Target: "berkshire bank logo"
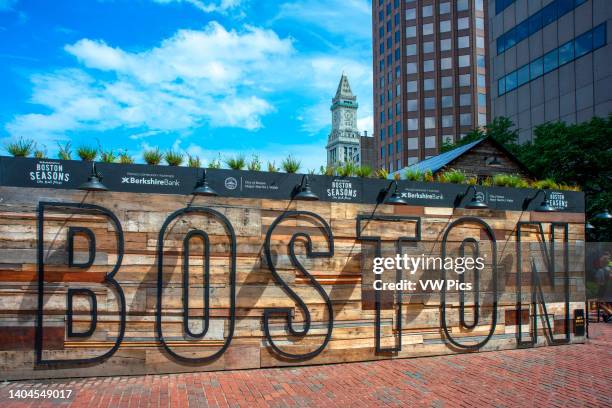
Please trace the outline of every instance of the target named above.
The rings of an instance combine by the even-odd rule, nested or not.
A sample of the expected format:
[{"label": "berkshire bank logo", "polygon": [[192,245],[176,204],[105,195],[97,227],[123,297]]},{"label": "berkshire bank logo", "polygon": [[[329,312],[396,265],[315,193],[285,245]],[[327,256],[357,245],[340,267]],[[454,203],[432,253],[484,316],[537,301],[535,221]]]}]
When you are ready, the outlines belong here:
[{"label": "berkshire bank logo", "polygon": [[128,173],[124,176],[121,176],[121,184],[138,185],[151,186],[174,187],[179,187],[181,182],[177,179],[174,179],[173,176],[168,176],[156,174],[148,174]]},{"label": "berkshire bank logo", "polygon": [[358,197],[358,190],[353,184],[352,180],[340,179],[334,179],[331,184],[331,187],[326,189],[327,197],[336,200],[345,200],[350,201]]},{"label": "berkshire bank logo", "polygon": [[37,184],[48,185],[62,185],[70,181],[72,175],[67,171],[65,170],[62,163],[47,161],[39,161],[35,163],[35,169],[29,172],[30,180]]}]

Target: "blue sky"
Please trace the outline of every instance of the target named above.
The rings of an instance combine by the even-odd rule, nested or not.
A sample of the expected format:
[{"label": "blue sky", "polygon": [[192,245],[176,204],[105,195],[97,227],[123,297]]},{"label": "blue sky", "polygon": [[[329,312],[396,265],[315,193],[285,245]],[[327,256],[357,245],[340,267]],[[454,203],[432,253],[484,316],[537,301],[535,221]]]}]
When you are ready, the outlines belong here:
[{"label": "blue sky", "polygon": [[325,162],[325,145],[330,126],[329,107],[342,71],[346,72],[360,103],[359,129],[372,131],[371,0],[0,0],[0,144],[21,137],[30,138],[45,146],[49,156],[55,156],[58,142],[71,141],[73,146],[101,143],[104,147],[127,150],[139,160],[144,148],[179,149],[209,160],[219,154],[223,156],[259,154],[264,161],[273,160],[278,164],[289,153],[301,158],[304,169],[317,168]]}]

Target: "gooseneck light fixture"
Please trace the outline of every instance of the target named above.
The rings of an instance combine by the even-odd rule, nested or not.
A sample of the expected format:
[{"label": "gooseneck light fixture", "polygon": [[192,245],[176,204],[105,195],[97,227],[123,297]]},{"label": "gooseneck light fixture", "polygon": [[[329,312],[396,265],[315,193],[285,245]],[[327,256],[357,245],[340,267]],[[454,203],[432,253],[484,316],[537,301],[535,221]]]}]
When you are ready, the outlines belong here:
[{"label": "gooseneck light fixture", "polygon": [[207,196],[211,197],[214,196],[218,196],[218,194],[213,188],[208,185],[207,178],[206,169],[203,169],[203,173],[201,178],[196,185],[195,189],[193,190],[192,194],[196,196]]},{"label": "gooseneck light fixture", "polygon": [[469,193],[470,191],[474,191],[472,197],[469,203],[464,207],[467,209],[489,209],[488,205],[483,201],[481,199],[474,185],[470,185],[464,194],[460,194],[457,196],[456,203],[460,203]]},{"label": "gooseneck light fixture", "polygon": [[296,186],[296,193],[293,198],[300,201],[318,201],[319,197],[311,190],[309,178],[307,175],[304,175],[300,185]]},{"label": "gooseneck light fixture", "polygon": [[102,178],[101,173],[98,173],[95,162],[92,161],[92,169],[87,181],[78,187],[79,190],[90,191],[106,191],[109,189],[101,182]]},{"label": "gooseneck light fixture", "polygon": [[540,193],[544,193],[544,197],[542,202],[533,210],[539,212],[555,212],[558,210],[551,205],[549,200],[547,191],[540,189],[536,193],[532,198],[528,198],[524,200],[523,206],[523,210],[527,209],[530,203],[538,197]]},{"label": "gooseneck light fixture", "polygon": [[595,220],[604,220],[609,221],[607,220],[612,220],[612,215],[607,208],[603,212],[599,213],[596,215],[594,217]]},{"label": "gooseneck light fixture", "polygon": [[[398,180],[393,180],[389,185],[385,191],[384,189],[384,198],[383,203],[389,205],[408,205],[408,202],[403,198],[401,196],[398,191],[399,187],[397,181]],[[390,192],[393,187],[393,193]],[[391,193],[391,195],[388,194]]]}]

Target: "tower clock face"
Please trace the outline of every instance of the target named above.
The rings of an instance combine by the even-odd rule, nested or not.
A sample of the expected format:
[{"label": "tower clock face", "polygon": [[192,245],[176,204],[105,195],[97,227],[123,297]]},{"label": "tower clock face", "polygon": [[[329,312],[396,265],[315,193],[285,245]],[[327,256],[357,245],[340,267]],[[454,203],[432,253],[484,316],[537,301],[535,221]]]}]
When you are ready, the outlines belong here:
[{"label": "tower clock face", "polygon": [[353,120],[353,114],[350,112],[345,112],[344,116],[345,126],[350,127],[352,126]]}]

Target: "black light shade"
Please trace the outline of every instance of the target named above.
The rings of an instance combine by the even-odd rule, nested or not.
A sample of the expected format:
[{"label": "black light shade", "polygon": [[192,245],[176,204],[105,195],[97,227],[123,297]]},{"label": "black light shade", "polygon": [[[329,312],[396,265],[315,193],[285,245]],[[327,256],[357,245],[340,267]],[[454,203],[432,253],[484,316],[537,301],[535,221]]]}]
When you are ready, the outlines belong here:
[{"label": "black light shade", "polygon": [[596,215],[595,215],[594,219],[599,220],[610,220],[612,219],[612,215],[607,208],[604,211]]},{"label": "black light shade", "polygon": [[[389,186],[387,189],[385,193],[385,197],[384,204],[393,205],[408,205],[408,202],[403,198],[401,196],[398,192],[398,185],[397,181],[394,180]],[[389,196],[390,189],[394,186],[394,188],[393,193]]]},{"label": "black light shade", "polygon": [[306,201],[318,201],[319,197],[311,190],[310,184],[308,176],[305,175],[302,180],[301,184],[298,187],[298,191],[294,198],[295,200]]},{"label": "black light shade", "polygon": [[467,209],[487,209],[489,208],[487,204],[481,200],[475,187],[475,186],[471,185],[463,195],[458,195],[456,199],[456,206],[462,199],[466,197],[470,190],[474,191],[473,192],[472,198],[469,203],[464,207]]},{"label": "black light shade", "polygon": [[494,156],[493,158],[488,164],[492,166],[497,166],[501,165],[501,162],[499,161],[497,156]]},{"label": "black light shade", "polygon": [[202,178],[200,179],[192,193],[193,195],[198,196],[218,196],[218,194],[213,188],[209,186],[206,177],[206,170],[204,169]]},{"label": "black light shade", "polygon": [[107,191],[108,189],[101,181],[102,177],[97,171],[95,162],[92,162],[92,170],[90,175],[85,183],[81,184],[78,188],[79,190],[92,191]]},{"label": "black light shade", "polygon": [[536,212],[555,212],[558,210],[557,209],[551,206],[549,201],[548,199],[548,195],[545,191],[544,194],[544,199],[535,209]]}]

